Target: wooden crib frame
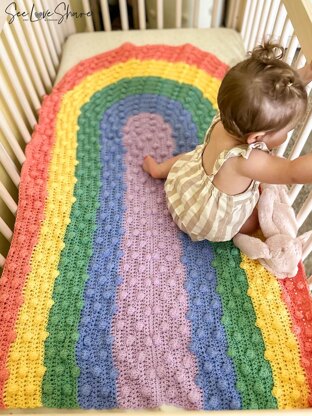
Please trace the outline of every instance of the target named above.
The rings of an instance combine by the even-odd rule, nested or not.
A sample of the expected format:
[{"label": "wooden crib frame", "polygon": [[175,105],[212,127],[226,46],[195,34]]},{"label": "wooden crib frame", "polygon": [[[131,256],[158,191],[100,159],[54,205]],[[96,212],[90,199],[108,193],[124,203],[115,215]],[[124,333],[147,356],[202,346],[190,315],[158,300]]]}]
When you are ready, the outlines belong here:
[{"label": "wooden crib frame", "polygon": [[[14,221],[12,222],[17,210],[17,192],[20,179],[20,170],[25,160],[24,147],[31,139],[31,133],[37,121],[37,116],[43,96],[51,91],[59,65],[63,44],[70,35],[76,32],[74,20],[69,16],[68,20],[62,23],[40,21],[38,25],[22,24],[18,17],[3,11],[0,16],[0,51],[1,57],[0,90],[2,102],[0,116],[0,198],[0,244],[0,268],[5,264],[5,253],[12,238]],[[238,30],[241,34],[246,50],[250,50],[266,36],[270,35],[279,40],[287,49],[285,61],[299,68],[312,59],[312,4],[310,0],[229,0],[226,16],[226,27]],[[294,158],[300,155],[312,130],[312,106],[310,105],[307,116],[301,126],[290,133],[286,143],[278,149],[277,154],[281,156],[287,152],[289,158]],[[16,0],[16,4],[20,11],[38,13],[43,10],[53,9],[53,0]],[[312,191],[297,213],[299,225],[303,224],[312,210]],[[35,414],[57,413],[62,414],[83,413],[83,410],[68,410],[38,409],[34,411],[10,411],[10,413]],[[144,0],[136,0],[138,24],[143,36],[146,25]],[[107,0],[101,0],[100,19],[102,16],[105,32],[112,29]],[[164,0],[154,0],[157,28],[161,30],[164,26],[163,12],[164,8]],[[213,0],[211,26],[216,27],[222,13],[223,0]],[[88,12],[91,6],[89,0],[82,0],[86,31],[94,31],[94,26]],[[122,30],[129,30],[126,0],[119,0]],[[175,0],[175,26],[180,29],[183,25],[182,0]],[[199,15],[199,0],[195,0],[191,21],[193,27],[198,27]],[[296,199],[304,185],[295,185],[290,190],[289,194],[292,204]],[[306,258],[312,251],[312,239],[305,245],[303,257]],[[110,410],[102,413],[124,414],[126,411]],[[290,412],[294,414],[309,413],[310,409]],[[152,410],[126,412],[132,414],[151,412]],[[219,413],[235,415],[242,412],[231,411]],[[276,411],[260,411],[266,414],[276,415]],[[13,2],[1,0],[1,7]],[[311,85],[306,88],[311,98]],[[176,413],[184,414],[184,410],[175,410]],[[10,19],[14,19],[14,24],[10,24]],[[194,412],[190,414],[199,414],[204,412]],[[91,410],[91,414],[100,413]]]}]

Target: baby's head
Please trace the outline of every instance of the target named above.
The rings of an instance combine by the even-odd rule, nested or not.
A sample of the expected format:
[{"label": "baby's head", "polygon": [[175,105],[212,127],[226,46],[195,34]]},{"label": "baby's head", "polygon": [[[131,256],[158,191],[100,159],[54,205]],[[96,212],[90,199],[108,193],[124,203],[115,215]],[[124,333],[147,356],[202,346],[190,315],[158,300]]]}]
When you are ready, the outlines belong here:
[{"label": "baby's head", "polygon": [[286,139],[288,131],[292,130],[305,113],[307,106],[307,94],[304,86],[297,72],[286,63],[281,60],[284,55],[284,48],[279,45],[267,42],[262,46],[257,46],[251,53],[250,57],[236,65],[227,72],[220,86],[217,99],[222,123],[226,131],[243,142],[251,143],[255,141],[270,140],[271,148],[279,145]]}]

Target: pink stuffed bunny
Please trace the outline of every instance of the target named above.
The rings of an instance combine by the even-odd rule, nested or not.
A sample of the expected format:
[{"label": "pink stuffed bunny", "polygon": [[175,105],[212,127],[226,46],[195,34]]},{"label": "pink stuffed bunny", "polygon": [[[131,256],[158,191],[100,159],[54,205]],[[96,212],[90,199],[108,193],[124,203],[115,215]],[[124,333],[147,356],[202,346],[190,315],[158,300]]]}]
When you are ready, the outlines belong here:
[{"label": "pink stuffed bunny", "polygon": [[312,234],[312,230],[307,232],[301,236],[297,237],[298,227],[294,210],[289,203],[287,189],[286,185],[262,185],[263,191],[259,199],[258,206],[258,210],[259,224],[266,241],[264,242],[257,238],[244,234],[238,233],[233,239],[234,244],[245,254],[252,259],[258,259],[261,264],[269,271],[279,278],[293,277],[297,274],[298,268],[298,264],[302,258],[303,246]]}]

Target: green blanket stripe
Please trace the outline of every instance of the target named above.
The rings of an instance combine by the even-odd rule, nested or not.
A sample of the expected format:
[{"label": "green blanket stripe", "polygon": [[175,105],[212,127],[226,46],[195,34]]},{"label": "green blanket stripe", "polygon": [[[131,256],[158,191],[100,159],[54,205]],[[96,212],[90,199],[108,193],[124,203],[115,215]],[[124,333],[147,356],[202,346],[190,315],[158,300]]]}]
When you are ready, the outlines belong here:
[{"label": "green blanket stripe", "polygon": [[[65,237],[65,247],[61,254],[59,266],[60,274],[55,283],[53,297],[55,303],[52,308],[49,317],[48,328],[49,336],[45,343],[45,365],[47,369],[43,382],[43,405],[50,407],[78,407],[76,396],[77,377],[80,371],[75,358],[75,346],[79,336],[78,331],[81,310],[83,306],[83,291],[85,282],[88,277],[86,273],[87,267],[92,251],[92,237],[95,227],[96,210],[99,206],[98,197],[99,197],[101,164],[100,163],[100,147],[98,142],[99,132],[97,123],[89,116],[93,115],[90,110],[79,123],[77,157],[79,163],[74,174],[78,180],[74,188],[74,195],[77,199],[73,205],[70,217],[71,221],[66,230]],[[94,105],[92,109],[95,115],[98,110]]]},{"label": "green blanket stripe", "polygon": [[74,188],[74,195],[77,199],[72,208],[71,221],[66,230],[65,237],[65,247],[61,254],[59,268],[60,274],[55,282],[53,296],[54,304],[50,312],[48,326],[49,336],[45,343],[45,365],[47,369],[43,381],[43,405],[50,407],[79,407],[77,396],[79,369],[76,362],[75,347],[79,336],[78,329],[80,318],[80,314],[84,304],[83,298],[85,282],[88,278],[87,269],[92,252],[92,237],[95,230],[96,211],[99,205],[100,174],[101,170],[100,155],[100,134],[99,125],[104,113],[108,108],[119,100],[135,94],[160,94],[179,101],[191,114],[198,129],[198,138],[202,143],[207,127],[208,114],[214,115],[215,111],[208,100],[204,98],[199,90],[189,85],[157,77],[138,77],[129,79],[124,79],[99,91],[95,92],[89,102],[82,106],[80,115],[78,120],[79,128],[77,135],[78,144],[77,153],[78,163],[75,174],[78,180]]},{"label": "green blanket stripe", "polygon": [[[250,298],[247,294],[248,284],[245,271],[240,268],[241,258],[240,252],[231,241],[223,243],[213,243],[215,257],[212,263],[213,267],[216,269],[218,282],[217,291],[220,295],[223,309],[223,313],[222,322],[225,328],[229,345],[228,354],[232,359],[234,364],[237,376],[237,382],[236,386],[242,397],[242,404],[244,409],[253,409],[278,408],[277,400],[272,396],[272,391],[274,384],[272,370],[270,364],[264,357],[265,347],[260,330],[255,325],[256,319],[256,315]],[[236,298],[233,302],[233,294]]]}]

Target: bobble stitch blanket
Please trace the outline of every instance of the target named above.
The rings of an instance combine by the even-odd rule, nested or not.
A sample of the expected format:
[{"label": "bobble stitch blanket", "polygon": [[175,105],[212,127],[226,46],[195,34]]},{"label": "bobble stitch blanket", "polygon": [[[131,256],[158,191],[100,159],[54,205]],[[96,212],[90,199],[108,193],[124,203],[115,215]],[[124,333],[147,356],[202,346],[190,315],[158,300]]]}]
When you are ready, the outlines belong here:
[{"label": "bobble stitch blanket", "polygon": [[70,70],[44,99],[38,123],[26,151],[27,159],[22,169],[18,209],[13,238],[0,282],[0,406],[7,408],[49,407],[62,408],[151,408],[167,404],[189,409],[224,409],[305,408],[312,406],[312,313],[311,300],[302,263],[295,278],[278,280],[258,263],[245,257],[232,243],[194,242],[175,225],[166,207],[162,180],[151,179],[141,168],[144,154],[152,154],[159,162],[177,153],[190,151],[202,140],[216,109],[217,88],[228,67],[216,57],[189,44],[177,47],[154,45],[139,47],[126,43],[119,48],[83,61]]}]

